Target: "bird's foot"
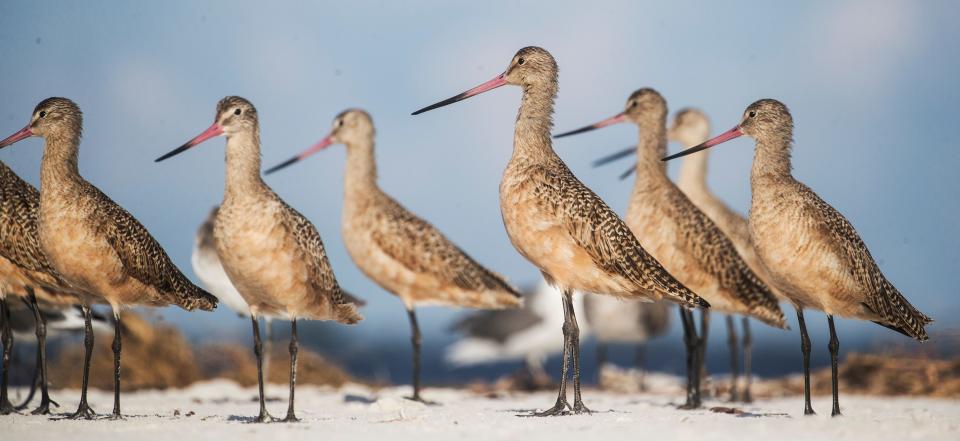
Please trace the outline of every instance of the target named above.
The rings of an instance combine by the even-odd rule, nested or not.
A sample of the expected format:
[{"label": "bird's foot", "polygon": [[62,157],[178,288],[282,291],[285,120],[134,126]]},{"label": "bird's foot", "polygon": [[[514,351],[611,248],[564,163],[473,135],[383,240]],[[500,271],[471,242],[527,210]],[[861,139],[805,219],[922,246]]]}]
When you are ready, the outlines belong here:
[{"label": "bird's foot", "polygon": [[809,406],[807,406],[804,411],[804,415],[809,416],[816,415],[816,412]]},{"label": "bird's foot", "polygon": [[435,401],[426,400],[419,395],[418,394],[413,396],[407,397],[403,397],[406,399],[412,401],[421,403],[428,406],[435,406],[439,405],[439,403]]},{"label": "bird's foot", "polygon": [[831,415],[832,417],[836,417],[843,416],[843,415],[838,408],[834,408],[836,409],[833,409]]},{"label": "bird's foot", "polygon": [[0,403],[0,415],[8,415],[14,413],[16,413],[16,410],[12,403],[8,401],[7,401]]},{"label": "bird's foot", "polygon": [[591,414],[594,412],[588,408],[584,405],[582,401],[575,400],[572,411],[576,414]]},{"label": "bird's foot", "polygon": [[251,423],[266,423],[275,422],[279,420],[274,417],[264,410],[261,410],[260,414],[251,421]]},{"label": "bird's foot", "polygon": [[76,412],[66,417],[66,419],[76,420],[81,419],[93,420],[96,416],[96,413],[92,409],[86,402],[82,402],[78,408]]},{"label": "bird's foot", "polygon": [[572,408],[565,399],[561,399],[556,402],[555,406],[551,408],[541,412],[535,412],[531,414],[523,416],[536,417],[559,416],[567,415]]},{"label": "bird's foot", "polygon": [[51,414],[50,406],[48,405],[51,403],[41,403],[37,408],[32,411],[31,410],[31,415],[47,415]]},{"label": "bird's foot", "polygon": [[680,410],[693,410],[698,409],[701,407],[700,403],[693,402],[691,401],[687,401],[687,402],[677,407]]},{"label": "bird's foot", "polygon": [[108,420],[117,421],[125,420],[124,416],[118,411],[115,411],[107,418]]},{"label": "bird's foot", "polygon": [[296,423],[302,421],[292,412],[288,412],[286,416],[281,422],[288,423]]}]

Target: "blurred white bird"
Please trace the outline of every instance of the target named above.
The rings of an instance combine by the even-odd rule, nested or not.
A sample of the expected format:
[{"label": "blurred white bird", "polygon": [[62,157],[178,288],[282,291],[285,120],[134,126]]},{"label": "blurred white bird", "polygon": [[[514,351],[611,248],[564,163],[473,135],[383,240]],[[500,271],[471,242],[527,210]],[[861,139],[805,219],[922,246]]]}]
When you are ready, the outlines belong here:
[{"label": "blurred white bird", "polygon": [[[452,365],[461,366],[518,360],[524,360],[534,378],[549,378],[542,367],[548,355],[563,352],[563,339],[558,337],[557,332],[563,325],[563,309],[561,293],[543,280],[534,290],[525,290],[523,307],[519,309],[481,311],[468,315],[453,325],[452,329],[463,334],[463,339],[448,347],[445,358]],[[583,295],[577,292],[574,296],[575,310],[581,310],[583,303]],[[579,334],[583,337],[589,334],[589,326],[581,322]]]}]

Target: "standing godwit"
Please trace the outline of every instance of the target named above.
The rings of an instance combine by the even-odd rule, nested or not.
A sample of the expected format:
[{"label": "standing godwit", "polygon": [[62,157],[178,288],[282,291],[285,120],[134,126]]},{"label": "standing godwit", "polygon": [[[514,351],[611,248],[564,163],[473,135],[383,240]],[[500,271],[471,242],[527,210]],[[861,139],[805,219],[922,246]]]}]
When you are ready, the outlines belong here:
[{"label": "standing godwit", "polygon": [[[525,290],[522,308],[502,310],[480,311],[462,318],[452,326],[451,330],[460,332],[465,336],[447,349],[445,359],[456,366],[461,366],[512,360],[524,360],[534,386],[552,383],[543,366],[548,356],[563,351],[563,343],[556,338],[556,328],[563,326],[562,305],[556,303],[556,297],[560,292],[542,279],[534,289]],[[582,308],[584,296],[578,293],[574,295],[574,308]],[[590,329],[586,324],[580,328],[581,337],[590,334]]]},{"label": "standing godwit", "polygon": [[749,215],[750,235],[760,260],[769,272],[771,281],[796,307],[801,334],[805,381],[805,414],[814,414],[810,401],[809,376],[810,342],[803,315],[803,308],[817,309],[827,314],[830,333],[829,351],[831,356],[833,401],[832,416],[840,415],[838,395],[838,360],[839,344],[834,325],[834,315],[872,321],[920,341],[928,340],[925,326],[933,320],[917,310],[884,276],[856,231],[846,218],[806,186],[793,177],[791,161],[793,121],[788,108],[780,102],[772,99],[762,99],[750,105],[745,111],[739,124],[732,129],[698,145],[664,158],[664,161],[694,153],[744,135],[755,139],[755,153],[751,175],[752,199]]},{"label": "standing godwit", "polygon": [[264,183],[260,175],[260,143],[258,114],[252,103],[242,97],[228,96],[218,103],[213,124],[201,134],[174,150],[158,158],[157,162],[171,157],[214,137],[226,135],[226,177],[224,198],[214,222],[214,241],[220,260],[229,279],[249,306],[254,339],[254,350],[258,360],[258,375],[260,410],[256,422],[267,422],[273,419],[266,410],[263,379],[263,351],[257,317],[263,315],[287,317],[291,322],[289,403],[285,422],[297,421],[294,402],[298,348],[297,319],[332,320],[346,324],[354,324],[363,319],[351,299],[337,283],[318,232],[306,218],[289,206]]},{"label": "standing godwit", "polygon": [[[39,212],[40,195],[36,188],[20,178],[5,164],[0,161],[0,262],[0,277],[6,287],[0,290],[0,303],[7,292],[25,297],[33,313],[37,342],[37,362],[41,393],[41,404],[31,413],[36,414],[50,414],[50,404],[58,405],[49,398],[46,363],[46,345],[47,327],[38,300],[49,305],[70,306],[81,302],[75,292],[51,266],[41,247],[37,223]],[[0,396],[0,412],[10,412],[4,381]],[[8,308],[3,314],[7,318]],[[6,366],[3,373],[6,379]],[[4,345],[7,350],[10,345]]]},{"label": "standing godwit", "polygon": [[[597,343],[597,366],[598,378],[602,378],[603,369],[607,362],[607,348],[610,343],[625,343],[635,345],[635,366],[642,374],[645,370],[646,342],[651,338],[665,334],[669,329],[669,313],[670,305],[665,302],[650,303],[638,301],[627,301],[605,296],[592,296],[584,300],[584,313],[586,321],[595,335]],[[639,387],[644,388],[642,376]]]},{"label": "standing godwit", "polygon": [[[82,114],[77,105],[66,98],[48,98],[37,105],[27,126],[0,142],[1,148],[31,136],[44,137],[45,144],[42,162],[39,212],[37,220],[40,245],[51,266],[71,286],[82,292],[81,300],[88,306],[93,294],[111,305],[115,317],[114,356],[114,399],[113,418],[120,418],[120,371],[121,337],[120,311],[123,306],[132,305],[164,306],[173,304],[188,310],[196,308],[211,310],[217,305],[215,298],[190,282],[174,265],[158,243],[134,217],[82,177],[78,170],[78,153],[82,127]],[[82,401],[75,417],[90,417],[94,412]]]},{"label": "standing godwit", "polygon": [[[653,89],[643,88],[634,92],[627,100],[625,110],[615,116],[592,125],[555,136],[560,137],[588,131],[629,120],[639,126],[639,139],[637,150],[636,180],[627,213],[627,223],[636,236],[669,271],[707,300],[715,310],[752,316],[772,326],[786,328],[784,316],[773,293],[749,268],[739,255],[731,242],[714,223],[688,199],[667,176],[665,164],[660,161],[667,148],[667,105],[663,97]],[[688,387],[687,400],[683,408],[700,408],[700,379],[705,350],[705,336],[698,338],[690,310],[681,310],[688,353]]]},{"label": "standing godwit", "polygon": [[488,82],[445,100],[416,111],[415,115],[465,99],[507,84],[522,86],[523,96],[515,127],[513,153],[500,185],[500,206],[505,228],[514,247],[541,271],[546,279],[562,291],[565,316],[563,331],[565,340],[563,370],[558,398],[555,407],[533,415],[542,416],[563,414],[569,406],[566,400],[566,382],[569,365],[572,359],[575,402],[571,410],[577,413],[590,411],[582,404],[580,389],[579,334],[572,298],[573,290],[649,300],[668,299],[688,307],[709,307],[708,303],[676,280],[643,248],[623,221],[594,193],[578,180],[554,151],[551,143],[552,115],[558,86],[556,61],[546,50],[538,47],[526,47],[517,52],[504,72]]},{"label": "standing godwit", "polygon": [[[235,312],[242,318],[250,318],[250,307],[230,280],[221,263],[216,249],[214,233],[214,226],[219,206],[215,206],[210,212],[197,231],[191,256],[191,263],[195,273],[205,288],[218,298],[219,302]],[[268,355],[263,360],[264,377],[269,379],[270,365],[272,350],[272,316],[261,314],[264,320],[265,336],[264,353]]]},{"label": "standing godwit", "polygon": [[412,400],[424,402],[420,394],[420,366],[421,336],[415,312],[416,305],[438,305],[490,309],[512,308],[521,305],[520,294],[501,277],[475,261],[434,227],[405,208],[381,190],[377,182],[374,148],[375,129],[369,113],[358,109],[350,109],[341,113],[334,119],[331,132],[308,150],[270,169],[266,173],[281,169],[333,144],[344,144],[347,148],[344,206],[342,217],[342,233],[347,250],[355,263],[366,275],[388,291],[400,297],[407,311],[412,333],[413,357]]},{"label": "standing godwit", "polygon": [[[706,179],[708,152],[704,151],[697,154],[685,157],[680,168],[677,185],[697,207],[707,215],[730,240],[745,263],[770,289],[779,298],[784,298],[777,290],[770,279],[766,268],[762,265],[750,239],[749,227],[746,218],[730,208],[708,188]],[[742,317],[743,342],[743,367],[745,383],[741,394],[738,388],[738,344],[735,325],[733,316],[727,314],[726,319],[731,366],[731,376],[730,397],[732,401],[741,400],[748,402],[752,401],[750,389],[752,357],[751,336],[748,316]],[[709,138],[710,124],[705,114],[699,110],[690,108],[678,112],[668,133],[670,139],[680,142],[684,148],[690,147],[701,143]]]}]

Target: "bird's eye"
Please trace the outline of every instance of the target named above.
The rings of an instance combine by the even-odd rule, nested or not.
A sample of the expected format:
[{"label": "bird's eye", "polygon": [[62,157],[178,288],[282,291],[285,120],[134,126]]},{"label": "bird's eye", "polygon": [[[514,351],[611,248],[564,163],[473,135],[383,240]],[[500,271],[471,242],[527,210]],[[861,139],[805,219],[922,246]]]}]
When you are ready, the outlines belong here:
[{"label": "bird's eye", "polygon": [[630,108],[632,108],[636,106],[637,102],[635,101],[631,101],[629,105]]},{"label": "bird's eye", "polygon": [[748,115],[750,118],[754,118],[756,115],[756,111],[750,111],[748,114]]},{"label": "bird's eye", "polygon": [[525,63],[525,59],[521,57],[522,58],[519,58],[517,63],[519,64],[517,65],[523,65]]},{"label": "bird's eye", "polygon": [[43,118],[44,117],[45,117],[47,113],[45,111],[41,111],[40,113],[39,111],[39,117]]},{"label": "bird's eye", "polygon": [[242,112],[241,109],[237,108],[234,112],[235,115],[241,115]]},{"label": "bird's eye", "polygon": [[343,120],[338,120],[337,122],[337,126],[339,127],[343,126]]}]

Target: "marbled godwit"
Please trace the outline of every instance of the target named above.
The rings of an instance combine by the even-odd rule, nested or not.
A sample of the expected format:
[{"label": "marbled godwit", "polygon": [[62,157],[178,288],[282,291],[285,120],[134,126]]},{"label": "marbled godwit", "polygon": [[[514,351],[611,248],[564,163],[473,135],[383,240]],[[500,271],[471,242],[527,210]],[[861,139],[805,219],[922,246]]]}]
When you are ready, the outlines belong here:
[{"label": "marbled godwit", "polygon": [[[37,224],[40,198],[38,190],[20,178],[4,163],[0,162],[0,262],[0,274],[6,287],[0,293],[2,298],[7,292],[22,297],[27,301],[36,324],[35,329],[37,340],[37,364],[41,389],[41,404],[32,414],[50,414],[50,404],[58,405],[50,400],[47,384],[46,355],[46,343],[47,329],[44,317],[41,313],[38,299],[45,304],[65,306],[80,303],[80,297],[67,292],[75,292],[51,266],[41,247]],[[0,412],[9,412],[5,389],[0,394]]]},{"label": "marbled godwit", "polygon": [[[669,271],[707,300],[715,310],[752,316],[772,326],[786,328],[786,323],[774,294],[749,268],[739,255],[731,242],[714,223],[687,198],[667,176],[665,164],[660,161],[667,148],[666,118],[668,106],[662,96],[653,89],[645,88],[635,91],[627,100],[625,110],[613,117],[583,128],[557,135],[559,137],[588,131],[622,122],[631,121],[639,126],[639,142],[637,148],[637,176],[627,213],[626,221],[636,236]],[[688,353],[688,395],[683,408],[696,408],[701,406],[700,380],[706,337],[697,337],[691,311],[681,310]],[[702,332],[706,334],[706,312],[704,312],[704,326]]]},{"label": "marbled godwit", "polygon": [[414,115],[459,101],[507,84],[522,86],[523,96],[515,128],[513,154],[500,185],[500,205],[505,227],[514,247],[543,273],[545,278],[563,292],[565,319],[563,328],[565,341],[563,372],[556,406],[534,415],[542,416],[562,414],[569,405],[566,400],[566,382],[569,365],[572,359],[575,401],[572,410],[577,413],[589,411],[582,403],[580,391],[579,336],[572,298],[573,290],[649,300],[668,299],[688,307],[709,306],[707,302],[674,279],[640,244],[623,221],[600,198],[577,179],[554,151],[551,142],[552,116],[557,88],[557,63],[545,49],[527,46],[516,53],[505,72],[488,82],[450,98],[416,111]]},{"label": "marbled godwit", "polygon": [[[250,318],[250,307],[230,280],[220,261],[215,244],[214,227],[216,216],[219,210],[219,206],[215,206],[210,212],[197,231],[191,258],[191,263],[195,273],[205,288],[218,298],[221,304],[225,305],[243,318]],[[268,355],[263,359],[263,369],[265,378],[270,378],[269,371],[272,348],[272,316],[261,314],[264,320],[265,336],[264,353]]]},{"label": "marbled godwit", "polygon": [[[76,104],[66,98],[48,98],[37,105],[27,126],[0,143],[0,149],[30,136],[40,136],[46,140],[41,168],[40,204],[37,222],[40,245],[51,266],[69,285],[82,293],[81,299],[86,305],[96,296],[110,304],[116,319],[113,347],[115,387],[113,417],[120,418],[120,371],[121,337],[120,310],[125,305],[165,306],[173,304],[188,310],[196,308],[211,310],[217,305],[215,298],[190,282],[174,265],[161,247],[136,219],[80,175],[77,160],[82,128],[82,114]],[[92,411],[82,402],[76,416],[92,416]]]},{"label": "marbled godwit", "polygon": [[226,178],[224,200],[218,211],[214,225],[214,236],[217,253],[229,279],[249,306],[254,339],[254,350],[258,360],[258,375],[260,407],[256,422],[267,422],[273,419],[266,410],[263,383],[263,353],[257,317],[263,315],[287,317],[291,322],[289,403],[285,422],[297,421],[294,402],[298,348],[297,319],[331,320],[346,324],[355,324],[362,319],[351,299],[337,283],[318,232],[308,220],[288,205],[262,181],[260,174],[260,143],[258,114],[252,103],[242,97],[228,96],[218,103],[213,124],[201,134],[174,150],[158,158],[157,162],[171,157],[214,137],[226,135]]},{"label": "marbled godwit", "polygon": [[752,199],[749,215],[750,235],[756,251],[772,282],[796,307],[800,327],[805,379],[805,414],[813,414],[809,388],[809,361],[810,343],[803,315],[803,308],[817,309],[827,314],[830,333],[829,351],[831,355],[833,400],[832,416],[840,415],[837,371],[839,344],[834,325],[834,315],[871,321],[921,341],[929,339],[924,326],[934,321],[912,306],[882,273],[855,229],[845,217],[791,175],[791,161],[793,121],[788,108],[780,102],[772,99],[762,99],[750,105],[745,111],[739,124],[732,129],[705,142],[662,159],[666,161],[700,151],[744,135],[755,139],[755,153],[751,175]]},{"label": "marbled godwit", "polygon": [[[709,190],[706,179],[708,152],[704,151],[698,154],[684,157],[676,184],[698,208],[706,214],[731,241],[746,264],[770,289],[779,298],[785,298],[776,289],[770,279],[765,267],[760,262],[750,238],[749,228],[746,218],[733,210]],[[731,379],[730,398],[735,401],[741,399],[746,402],[752,401],[750,390],[752,361],[751,336],[748,317],[742,317],[744,370],[745,382],[741,395],[738,389],[738,379],[739,369],[737,351],[738,345],[734,320],[731,315],[726,315],[726,323],[731,359]],[[709,138],[710,124],[705,114],[697,109],[683,109],[676,114],[672,125],[668,132],[668,137],[681,143],[685,148],[697,145]]]},{"label": "marbled godwit", "polygon": [[[564,344],[556,338],[556,329],[563,326],[562,306],[555,301],[560,292],[545,281],[541,281],[533,290],[525,290],[522,308],[502,310],[482,311],[466,316],[453,325],[451,330],[462,333],[465,337],[447,348],[446,360],[457,366],[462,366],[513,360],[524,360],[534,384],[547,384],[551,382],[542,365],[549,355],[562,352]],[[574,294],[574,305],[576,309],[582,308],[584,298],[583,294]],[[582,337],[590,333],[589,327],[585,324],[580,330]]]},{"label": "marbled godwit", "polygon": [[635,366],[641,373],[645,370],[646,342],[650,339],[665,334],[669,329],[669,305],[665,302],[657,302],[651,303],[618,299],[604,296],[591,296],[584,300],[584,313],[586,322],[594,333],[597,341],[597,370],[599,378],[607,361],[607,348],[609,344],[622,343],[635,345]]},{"label": "marbled godwit", "polygon": [[344,144],[347,148],[344,206],[342,220],[344,241],[351,258],[363,272],[382,287],[400,298],[406,308],[412,331],[413,359],[413,400],[424,402],[420,394],[420,360],[421,336],[415,312],[416,305],[437,305],[491,309],[515,308],[521,304],[520,294],[501,277],[475,261],[430,224],[409,211],[381,190],[377,182],[374,148],[375,129],[371,117],[363,110],[351,109],[343,112],[334,119],[331,131],[328,135],[308,150],[270,169],[267,173],[281,169],[333,144]]}]

